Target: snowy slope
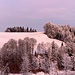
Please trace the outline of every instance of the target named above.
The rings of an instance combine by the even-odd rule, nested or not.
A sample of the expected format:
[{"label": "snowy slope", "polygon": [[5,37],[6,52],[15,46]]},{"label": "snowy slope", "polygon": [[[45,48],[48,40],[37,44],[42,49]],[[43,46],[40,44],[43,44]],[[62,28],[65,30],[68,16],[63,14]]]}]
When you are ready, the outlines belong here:
[{"label": "snowy slope", "polygon": [[23,33],[17,32],[19,33],[14,32],[16,33],[6,32],[0,32],[0,47],[2,47],[2,45],[8,41],[10,39],[16,39],[14,40],[23,39],[26,37],[35,38],[37,40],[37,44],[42,42],[47,43],[47,42],[52,43],[50,42],[55,41],[55,44],[56,42],[59,47],[60,47],[60,46],[62,42],[63,41],[61,41],[54,39],[48,38],[47,35],[43,34],[43,32],[37,32],[31,33],[27,33],[21,32]]}]

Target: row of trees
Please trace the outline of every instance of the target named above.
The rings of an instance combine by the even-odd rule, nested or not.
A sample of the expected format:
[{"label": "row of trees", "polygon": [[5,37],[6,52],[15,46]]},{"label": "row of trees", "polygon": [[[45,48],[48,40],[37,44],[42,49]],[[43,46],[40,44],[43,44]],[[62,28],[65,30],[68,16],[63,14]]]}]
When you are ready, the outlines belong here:
[{"label": "row of trees", "polygon": [[39,71],[43,71],[45,73],[49,73],[49,74],[53,71],[55,71],[57,74],[57,70],[65,70],[66,73],[68,71],[66,70],[71,70],[75,71],[75,45],[74,43],[70,43],[68,41],[64,47],[62,42],[61,47],[57,47],[59,46],[53,41],[50,45],[50,43],[43,43],[43,42],[38,44],[36,49],[34,52],[34,48],[35,46],[37,41],[33,38],[29,38],[27,37],[25,38],[23,40],[19,39],[18,42],[16,40],[12,39],[11,39],[6,43],[5,43],[1,49],[0,54],[0,67],[1,71],[9,72],[13,73],[17,73],[21,72],[24,74],[22,75],[26,75],[29,73],[27,72],[32,72],[37,73]]},{"label": "row of trees", "polygon": [[[12,39],[11,39],[6,43],[5,43],[1,49],[0,56],[0,69],[3,70],[1,69],[6,69],[6,66],[9,67],[10,72],[9,70],[9,72],[14,73],[19,73],[19,72],[23,71],[23,65],[22,67],[23,63],[25,64],[24,71],[26,66],[27,69],[26,64],[28,66],[29,64],[31,70],[32,55],[33,55],[34,46],[36,45],[36,40],[35,39],[26,37],[25,39],[24,37],[24,40],[19,39],[18,42],[16,40]],[[8,66],[7,65],[8,63]]]},{"label": "row of trees", "polygon": [[49,35],[48,36],[48,37],[53,38],[66,42],[74,42],[75,44],[75,27],[72,27],[68,25],[60,26],[50,23],[46,23],[44,27],[45,34]]},{"label": "row of trees", "polygon": [[10,27],[6,29],[5,32],[37,32],[37,30],[32,28],[26,27],[28,28],[20,27],[14,27],[12,28]]},{"label": "row of trees", "polygon": [[[42,43],[37,46],[40,46],[36,48],[38,48],[37,51],[40,52],[40,55],[44,54],[43,57],[45,58],[42,59],[41,57],[40,61],[42,61],[41,66],[41,70],[42,68],[42,64],[43,66],[43,71],[44,69],[45,73],[49,73],[50,75],[52,71],[55,71],[56,74],[54,75],[58,75],[58,72],[56,71],[61,70],[63,71],[64,70],[66,75],[67,75],[67,71],[70,70],[71,71],[75,71],[75,43],[71,43],[67,42],[65,47],[64,45],[63,47],[63,43],[62,42],[61,47],[58,47],[56,43],[53,41],[51,44],[47,43],[46,44]],[[48,45],[48,49],[47,47]]]}]

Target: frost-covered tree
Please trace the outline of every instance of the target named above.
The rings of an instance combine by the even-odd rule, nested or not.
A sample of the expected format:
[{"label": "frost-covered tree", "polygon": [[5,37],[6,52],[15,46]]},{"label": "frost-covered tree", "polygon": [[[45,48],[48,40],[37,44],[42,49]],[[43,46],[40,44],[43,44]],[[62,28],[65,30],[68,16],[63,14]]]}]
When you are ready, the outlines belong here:
[{"label": "frost-covered tree", "polygon": [[63,70],[64,69],[63,62],[62,63],[63,56],[65,53],[65,48],[66,50],[65,46],[61,45],[62,46],[58,49],[57,58],[57,65],[59,70]]},{"label": "frost-covered tree", "polygon": [[30,38],[31,47],[32,51],[31,49],[31,54],[33,54],[34,48],[36,44],[37,40],[36,42],[36,39],[32,38]]},{"label": "frost-covered tree", "polygon": [[29,65],[30,67],[29,63],[29,59],[28,54],[24,53],[23,58],[22,56],[23,61],[21,67],[21,71],[23,74],[24,75],[28,75],[30,69]]},{"label": "frost-covered tree", "polygon": [[71,70],[73,66],[73,61],[72,63],[71,58],[66,52],[63,56],[63,58],[62,63],[63,61],[64,68],[66,75],[67,75],[67,70]]},{"label": "frost-covered tree", "polygon": [[33,38],[25,37],[27,38],[24,38],[25,49],[24,54],[26,52],[28,54],[29,58],[30,66],[30,70],[32,67],[32,61],[33,55],[34,47],[36,43],[36,40]]},{"label": "frost-covered tree", "polygon": [[[34,67],[32,66],[33,62],[33,55],[34,47],[36,44],[36,40],[33,38],[25,37],[24,40],[19,39],[18,44],[18,51],[21,56],[23,61],[24,61],[24,56],[28,55],[27,56],[26,58],[27,58],[29,62],[29,66],[30,70]],[[25,53],[26,53],[26,54],[25,55]]]},{"label": "frost-covered tree", "polygon": [[44,27],[45,35],[46,33],[49,37],[54,38],[56,34],[55,35],[56,31],[55,33],[56,26],[51,23],[46,23]]},{"label": "frost-covered tree", "polygon": [[31,54],[31,45],[30,38],[29,37],[25,37],[23,41],[24,41],[25,51],[26,53]]},{"label": "frost-covered tree", "polygon": [[50,75],[50,71],[51,65],[51,60],[52,56],[51,58],[52,48],[49,47],[48,50],[48,56],[49,68],[49,75]]},{"label": "frost-covered tree", "polygon": [[3,67],[3,63],[1,55],[1,50],[0,53],[0,74],[2,75],[3,71],[2,69]]},{"label": "frost-covered tree", "polygon": [[48,36],[48,37],[53,38],[60,39],[58,40],[63,40],[63,36],[62,29],[61,27],[51,23],[46,23],[44,27],[45,34],[49,35]]},{"label": "frost-covered tree", "polygon": [[43,42],[41,44],[40,42],[37,46],[37,53],[40,54],[45,54],[45,49],[46,51],[45,44]]},{"label": "frost-covered tree", "polygon": [[65,39],[64,37],[64,42],[68,42],[66,41],[70,42],[73,42],[72,34],[71,36],[69,33],[68,37],[67,35]]},{"label": "frost-covered tree", "polygon": [[68,25],[65,25],[61,26],[50,23],[46,23],[44,27],[44,33],[47,34],[48,37],[53,38],[66,42],[75,42],[75,27],[72,27]]},{"label": "frost-covered tree", "polygon": [[49,73],[50,67],[50,63],[49,59],[48,52],[45,51],[44,64],[43,62],[44,66],[45,73]]},{"label": "frost-covered tree", "polygon": [[5,65],[8,61],[9,57],[13,51],[13,53],[15,53],[17,48],[17,44],[15,40],[12,39],[10,40],[6,43],[4,44],[1,50],[2,55],[1,53],[2,57],[2,60],[3,58]]},{"label": "frost-covered tree", "polygon": [[54,41],[51,43],[52,53],[51,51],[52,61],[57,61],[57,56],[58,50],[58,46]]},{"label": "frost-covered tree", "polygon": [[11,39],[6,43],[4,44],[1,50],[1,55],[3,63],[3,65],[4,67],[7,63],[9,68],[10,68],[10,72],[19,72],[20,70],[19,66],[21,62],[20,56],[19,55],[17,51],[18,51],[17,48],[18,50],[17,45],[17,41],[13,39]]},{"label": "frost-covered tree", "polygon": [[24,51],[25,49],[26,51],[25,46],[24,40],[19,39],[18,42],[18,54],[22,57],[24,53]]},{"label": "frost-covered tree", "polygon": [[[51,46],[50,50],[52,50],[48,52],[52,52],[49,54],[51,55],[50,59],[50,69],[49,72],[50,70],[49,75],[51,71],[51,70],[54,71],[55,75],[58,75],[57,68],[57,62],[58,58],[57,59],[58,53],[58,46],[54,41],[51,43]],[[52,67],[52,64],[51,63],[56,64],[56,65],[55,65]],[[51,69],[53,68],[55,69]]]},{"label": "frost-covered tree", "polygon": [[39,68],[39,64],[38,59],[36,56],[33,56],[32,61],[32,72],[36,73],[38,68]]},{"label": "frost-covered tree", "polygon": [[8,66],[8,63],[4,66],[3,71],[3,75],[9,75],[10,71],[9,73],[10,70]]},{"label": "frost-covered tree", "polygon": [[66,44],[66,48],[67,52],[72,59],[73,65],[73,69],[75,72],[75,43],[71,43],[67,42]]},{"label": "frost-covered tree", "polygon": [[[30,70],[32,69],[33,65],[32,65],[34,61],[33,62],[32,49],[34,50],[34,45],[36,44],[36,40],[32,38],[27,37],[25,38],[24,39],[22,42],[24,41],[25,42],[21,44],[23,44],[22,48],[23,46],[22,50],[23,48],[24,52],[23,50],[24,54],[22,57],[23,58],[22,67],[23,75],[27,75]],[[37,63],[33,64],[35,65]],[[36,66],[37,66],[38,65],[36,65]]]}]

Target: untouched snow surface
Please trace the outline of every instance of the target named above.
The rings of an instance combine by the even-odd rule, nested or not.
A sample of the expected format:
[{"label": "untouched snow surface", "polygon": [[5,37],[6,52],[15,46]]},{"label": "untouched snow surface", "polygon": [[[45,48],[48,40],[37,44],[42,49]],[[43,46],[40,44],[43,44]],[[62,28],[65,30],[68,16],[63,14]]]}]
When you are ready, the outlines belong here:
[{"label": "untouched snow surface", "polygon": [[[52,73],[53,74],[50,73],[50,75],[71,75],[75,75],[75,72],[73,71],[68,71],[67,74],[63,71],[58,71],[58,74]],[[44,74],[43,72],[39,72],[36,74],[28,74],[31,75],[49,75],[49,74]],[[22,74],[8,74],[11,75],[24,75]]]},{"label": "untouched snow surface", "polygon": [[0,32],[0,47],[2,47],[4,43],[6,43],[9,39],[13,39],[17,40],[20,39],[24,39],[25,37],[34,38],[37,40],[37,44],[42,42],[46,43],[49,42],[50,43],[54,41],[56,43],[58,43],[56,44],[60,47],[62,42],[63,41],[61,41],[54,39],[48,38],[47,35],[43,34],[43,32],[37,32],[31,33],[27,32],[29,33],[24,32],[26,33],[22,32],[23,33],[17,32],[19,33],[15,32],[14,33],[12,32]]}]

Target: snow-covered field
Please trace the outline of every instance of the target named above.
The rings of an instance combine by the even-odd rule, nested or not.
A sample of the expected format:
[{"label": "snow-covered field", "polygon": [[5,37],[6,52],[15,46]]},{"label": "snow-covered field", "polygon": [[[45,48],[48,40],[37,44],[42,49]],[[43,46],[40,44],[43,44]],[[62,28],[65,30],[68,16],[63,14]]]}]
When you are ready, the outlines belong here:
[{"label": "snow-covered field", "polygon": [[17,40],[20,39],[24,39],[26,37],[35,38],[37,40],[37,44],[42,42],[46,43],[49,42],[50,43],[54,41],[56,43],[58,43],[56,44],[60,47],[62,42],[63,41],[61,41],[54,39],[48,38],[47,35],[43,34],[43,32],[37,32],[31,33],[27,33],[21,32],[23,33],[17,32],[19,33],[15,32],[16,33],[10,32],[0,32],[0,47],[2,47],[4,43],[6,43],[9,39],[13,39]]},{"label": "snow-covered field", "polygon": [[[58,74],[54,73],[50,73],[50,74],[51,75],[75,75],[75,72],[73,71],[67,71],[67,73],[64,72],[66,71],[58,71]],[[28,74],[31,75],[49,75],[49,74],[45,74],[42,72],[40,72],[36,74]],[[11,75],[24,75],[22,74],[8,74]]]}]

